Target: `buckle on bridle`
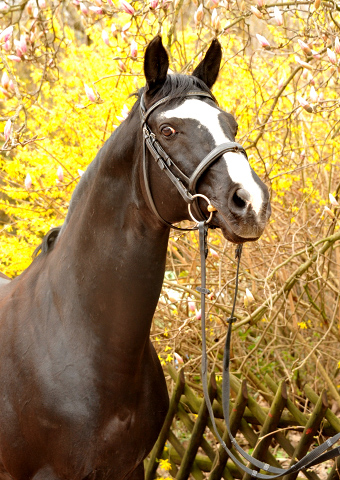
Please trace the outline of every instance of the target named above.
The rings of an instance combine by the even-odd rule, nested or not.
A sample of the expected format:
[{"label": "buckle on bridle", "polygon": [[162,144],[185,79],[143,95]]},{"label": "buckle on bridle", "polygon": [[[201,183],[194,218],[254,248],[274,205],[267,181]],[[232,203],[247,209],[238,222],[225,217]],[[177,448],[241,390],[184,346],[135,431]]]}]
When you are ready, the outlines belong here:
[{"label": "buckle on bridle", "polygon": [[211,293],[209,289],[202,287],[196,287],[196,290],[199,292],[205,294],[203,295],[207,295]]}]

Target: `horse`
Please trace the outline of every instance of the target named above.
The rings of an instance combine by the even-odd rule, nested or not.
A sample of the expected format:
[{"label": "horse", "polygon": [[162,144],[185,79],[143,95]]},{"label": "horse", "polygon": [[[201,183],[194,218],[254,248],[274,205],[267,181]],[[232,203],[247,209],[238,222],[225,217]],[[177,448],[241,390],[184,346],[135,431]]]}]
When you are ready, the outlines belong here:
[{"label": "horse", "polygon": [[197,206],[205,217],[211,215],[211,225],[222,230],[224,237],[235,244],[260,238],[270,215],[270,203],[268,189],[251,168],[241,147],[218,150],[220,144],[234,142],[237,129],[235,118],[218,107],[211,91],[219,73],[222,51],[220,43],[214,39],[202,60],[191,75],[168,74],[169,60],[161,39],[158,35],[147,46],[144,57],[145,86],[137,92],[137,99],[128,116],[105,143],[80,180],[72,197],[64,224],[46,234],[31,264],[22,274],[10,281],[4,278],[0,286],[0,480],[141,480],[144,474],[143,461],[156,441],[168,409],[168,395],[162,368],[149,336],[151,324],[162,286],[169,233],[172,224],[190,219],[185,196],[164,173],[164,166],[145,145],[145,131],[149,130],[148,142],[158,140],[156,151],[166,152],[168,169],[179,185],[183,186],[186,178],[199,168],[201,159],[217,148],[214,159],[195,181],[198,193],[209,198],[209,205],[200,196]]}]

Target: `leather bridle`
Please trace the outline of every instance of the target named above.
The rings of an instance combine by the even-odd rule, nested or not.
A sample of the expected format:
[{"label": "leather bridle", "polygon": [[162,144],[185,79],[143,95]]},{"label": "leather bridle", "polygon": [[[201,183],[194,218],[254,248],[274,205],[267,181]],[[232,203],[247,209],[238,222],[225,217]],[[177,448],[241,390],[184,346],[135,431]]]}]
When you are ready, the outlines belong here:
[{"label": "leather bridle", "polygon": [[[163,219],[156,208],[149,184],[146,149],[148,149],[159,167],[168,177],[174,185],[186,203],[192,206],[195,216],[196,223],[202,220],[209,222],[212,216],[211,214],[208,220],[198,205],[198,197],[203,196],[196,192],[197,182],[204,172],[217,160],[224,154],[228,152],[238,152],[242,153],[247,157],[246,151],[241,145],[236,142],[226,142],[217,146],[207,155],[203,158],[189,178],[183,171],[179,168],[165,151],[157,139],[147,122],[150,114],[163,104],[168,103],[170,99],[177,98],[173,96],[168,96],[164,97],[146,109],[144,95],[143,93],[140,100],[140,109],[143,133],[143,170],[144,184],[148,201],[154,214],[163,224],[178,230],[189,230],[198,229],[197,225],[193,228],[180,228]],[[184,98],[191,97],[204,97],[214,100],[211,94],[201,91],[190,91],[185,94]],[[208,205],[212,205],[208,199]]]},{"label": "leather bridle", "polygon": [[[311,467],[340,455],[340,446],[327,452],[325,451],[340,440],[340,432],[320,445],[287,469],[273,467],[251,456],[240,447],[230,430],[229,419],[230,385],[230,348],[232,324],[236,319],[234,315],[238,288],[239,270],[242,248],[242,243],[236,249],[237,266],[235,292],[231,314],[227,320],[228,324],[228,329],[225,343],[223,365],[222,402],[224,418],[228,434],[232,445],[238,453],[255,468],[250,468],[242,463],[227,446],[218,431],[208,390],[205,312],[205,296],[211,292],[206,288],[206,259],[208,251],[207,244],[207,233],[214,210],[210,210],[210,215],[208,220],[199,207],[197,199],[202,196],[208,203],[208,207],[212,206],[209,199],[203,195],[196,192],[196,186],[199,179],[210,166],[226,152],[241,152],[248,158],[244,148],[236,142],[227,142],[217,146],[201,161],[189,178],[184,174],[167,154],[157,140],[147,122],[148,117],[157,108],[170,100],[169,96],[165,97],[153,104],[150,108],[146,110],[143,93],[140,102],[140,110],[142,121],[144,143],[143,148],[143,171],[144,183],[148,200],[152,210],[158,219],[167,226],[179,230],[199,230],[199,237],[201,264],[201,287],[196,288],[201,294],[202,363],[202,381],[204,397],[215,434],[221,444],[229,456],[238,467],[253,478],[258,478],[262,480],[275,479],[291,473],[297,472]],[[164,171],[188,205],[190,216],[194,219],[196,226],[192,228],[181,228],[173,225],[161,217],[157,209],[152,196],[148,176],[146,148],[148,149],[161,170]],[[198,91],[189,91],[184,97],[192,97],[196,96],[214,99],[208,92]],[[200,221],[192,215],[191,206],[195,211],[195,215],[200,216]],[[269,474],[262,474],[259,470],[269,472]]]}]

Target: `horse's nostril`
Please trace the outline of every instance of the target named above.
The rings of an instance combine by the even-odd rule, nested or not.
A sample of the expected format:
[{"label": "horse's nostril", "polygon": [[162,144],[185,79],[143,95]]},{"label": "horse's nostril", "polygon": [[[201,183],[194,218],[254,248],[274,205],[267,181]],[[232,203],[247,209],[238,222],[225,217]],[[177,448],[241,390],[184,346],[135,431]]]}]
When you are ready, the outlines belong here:
[{"label": "horse's nostril", "polygon": [[242,189],[238,189],[234,194],[232,198],[234,204],[238,207],[242,209],[245,208],[250,199],[250,197],[249,193],[245,190],[241,188]]}]

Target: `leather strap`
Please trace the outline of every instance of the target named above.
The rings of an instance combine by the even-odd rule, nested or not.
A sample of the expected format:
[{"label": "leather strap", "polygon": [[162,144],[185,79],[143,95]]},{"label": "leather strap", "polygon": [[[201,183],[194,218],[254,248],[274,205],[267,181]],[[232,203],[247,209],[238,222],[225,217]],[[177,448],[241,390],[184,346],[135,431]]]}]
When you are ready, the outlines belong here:
[{"label": "leather strap", "polygon": [[[242,146],[236,142],[228,142],[221,144],[214,148],[200,163],[189,178],[188,186],[190,193],[194,194],[196,192],[196,188],[197,182],[203,173],[218,159],[225,153],[230,152],[240,152],[244,154],[247,159],[248,159],[246,152]],[[202,220],[206,219],[199,207],[198,203],[198,199],[196,198],[193,203],[195,214],[197,216]]]},{"label": "leather strap", "polygon": [[[243,147],[236,142],[226,142],[214,148],[200,163],[189,178],[181,171],[168,155],[157,140],[155,135],[147,124],[147,120],[151,113],[161,105],[165,104],[171,99],[176,97],[167,96],[154,103],[149,109],[146,109],[144,95],[140,98],[140,108],[142,123],[144,141],[143,154],[143,176],[148,200],[153,211],[158,219],[164,224],[178,230],[194,230],[198,227],[188,229],[184,229],[174,226],[161,217],[157,210],[152,196],[147,173],[147,162],[145,144],[161,170],[163,170],[179,192],[186,203],[191,204],[195,217],[202,220],[207,220],[199,206],[198,199],[193,200],[192,196],[196,194],[196,184],[202,174],[223,154],[230,151],[241,152],[247,157],[247,155]],[[207,92],[197,91],[190,91],[184,96],[189,97],[197,96],[209,98],[215,101],[214,97]]]},{"label": "leather strap", "polygon": [[[208,392],[207,360],[205,314],[205,295],[210,292],[206,287],[206,267],[205,263],[207,248],[207,229],[204,221],[198,223],[201,261],[201,283],[202,287],[197,289],[201,292],[201,318],[202,340],[202,382],[205,400],[214,431],[217,438],[229,456],[238,467],[243,471],[247,473],[253,478],[258,478],[262,480],[275,479],[291,473],[309,468],[330,459],[332,459],[340,455],[340,447],[334,448],[328,452],[324,453],[328,448],[333,446],[336,442],[340,440],[340,432],[325,442],[314,449],[300,460],[287,469],[273,467],[252,457],[239,446],[236,440],[231,433],[229,421],[230,381],[230,346],[232,327],[232,323],[236,320],[234,316],[238,287],[239,270],[242,248],[242,244],[238,245],[236,251],[237,265],[236,280],[233,304],[231,314],[228,320],[228,328],[224,351],[223,368],[222,399],[224,418],[228,434],[233,447],[252,465],[257,469],[252,469],[242,463],[231,451],[227,446],[221,437],[217,429],[211,402]],[[259,473],[258,469],[275,474],[271,475]]]}]

